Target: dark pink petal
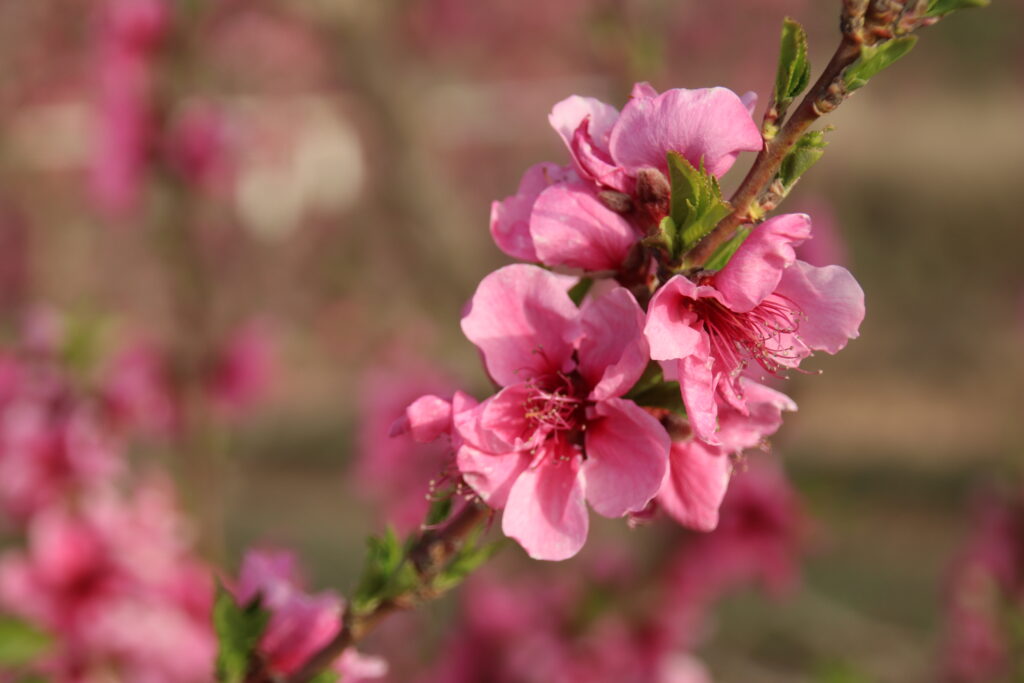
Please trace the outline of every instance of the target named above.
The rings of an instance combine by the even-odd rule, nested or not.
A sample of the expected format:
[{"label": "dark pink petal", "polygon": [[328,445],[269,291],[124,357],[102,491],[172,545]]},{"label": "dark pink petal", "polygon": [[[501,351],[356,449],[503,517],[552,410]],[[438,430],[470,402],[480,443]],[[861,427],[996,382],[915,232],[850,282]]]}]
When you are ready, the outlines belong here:
[{"label": "dark pink petal", "polygon": [[419,398],[406,408],[404,415],[394,422],[388,435],[393,436],[409,432],[414,440],[420,443],[426,443],[434,440],[451,429],[452,411],[452,403],[435,395],[426,395]]},{"label": "dark pink petal", "polygon": [[621,192],[629,193],[633,188],[633,184],[627,176],[625,170],[616,164],[606,149],[592,138],[589,129],[591,120],[587,119],[582,122],[573,135],[570,146],[570,150],[580,176],[584,179],[598,185],[610,187]]},{"label": "dark pink petal", "polygon": [[608,136],[619,115],[617,108],[593,98],[573,95],[555,105],[549,115],[549,122],[571,151],[573,136],[584,121],[588,121],[589,135],[598,149],[608,152]]},{"label": "dark pink petal", "polygon": [[464,445],[458,449],[456,457],[457,465],[465,481],[483,500],[490,508],[501,509],[506,505],[510,489],[520,475],[530,464],[532,456],[527,452],[488,453],[468,445]]},{"label": "dark pink petal", "polygon": [[670,439],[665,429],[652,415],[629,400],[612,398],[594,405],[594,418],[588,422],[585,439],[587,457],[583,470],[587,500],[596,512],[607,517],[619,517],[642,509],[657,493],[665,476]]},{"label": "dark pink petal", "polygon": [[549,439],[540,451],[537,464],[523,471],[516,480],[509,494],[502,521],[502,529],[505,534],[519,542],[530,557],[541,560],[562,560],[572,557],[583,547],[588,531],[589,523],[579,471],[579,457],[575,452],[565,448],[556,439]]},{"label": "dark pink petal", "polygon": [[717,380],[712,370],[713,360],[710,355],[710,343],[706,334],[702,334],[699,346],[695,353],[680,360],[678,366],[679,379],[683,401],[694,433],[697,437],[709,444],[716,445],[720,443],[716,434],[718,410],[716,395]]},{"label": "dark pink petal", "polygon": [[586,299],[581,309],[582,335],[579,346],[579,370],[591,389],[589,398],[598,401],[624,394],[638,381],[645,369],[649,358],[648,346],[643,333],[645,318],[643,311],[631,293],[623,287],[617,287],[597,297]]},{"label": "dark pink petal", "polygon": [[572,169],[547,162],[543,162],[530,167],[524,174],[516,194],[501,201],[491,203],[490,231],[495,242],[500,249],[513,258],[534,262],[538,260],[530,233],[530,214],[537,198],[543,190],[555,183],[576,177]]},{"label": "dark pink petal", "polygon": [[739,384],[747,413],[743,415],[734,411],[720,411],[718,436],[722,443],[721,450],[737,453],[760,444],[764,439],[777,431],[782,425],[782,411],[797,411],[797,406],[793,400],[784,394],[747,378],[741,378]]},{"label": "dark pink petal", "polygon": [[729,457],[717,449],[711,448],[696,440],[672,443],[669,459],[669,468],[658,496],[659,505],[672,517],[682,525],[700,531],[712,531],[718,526],[719,510],[727,490],[732,468]]},{"label": "dark pink petal", "polygon": [[849,339],[859,337],[859,327],[865,315],[864,292],[850,272],[841,266],[817,267],[798,261],[786,271],[779,285],[778,294],[791,300],[803,313],[797,334],[808,347],[834,354],[843,348]]},{"label": "dark pink petal", "polygon": [[550,266],[564,266],[589,270],[613,270],[619,268],[639,236],[632,226],[621,216],[603,205],[592,189],[581,183],[560,183],[543,191],[537,199],[530,218],[530,233],[539,261]]},{"label": "dark pink petal", "polygon": [[501,386],[508,386],[539,376],[572,369],[573,346],[578,336],[578,310],[566,291],[576,283],[575,278],[554,274],[537,267],[526,265],[510,265],[493,272],[481,281],[461,321],[462,329],[467,338],[479,348],[490,376]]},{"label": "dark pink petal", "polygon": [[710,173],[720,177],[730,168],[741,150],[758,151],[762,146],[761,133],[737,94],[723,88],[693,90],[673,89],[652,98],[637,98],[629,101],[612,130],[609,145],[612,159],[632,176],[642,167],[666,168],[666,153],[671,150],[681,153],[696,167],[702,162]]},{"label": "dark pink petal", "polygon": [[729,308],[740,313],[752,310],[777,288],[784,271],[796,261],[795,247],[811,236],[811,219],[805,214],[784,214],[770,219],[756,228],[732,257],[729,262],[714,278],[714,287],[722,293]]},{"label": "dark pink petal", "polygon": [[647,316],[644,328],[644,334],[649,345],[651,358],[655,360],[671,360],[685,357],[694,353],[701,340],[701,334],[695,327],[698,315],[684,306],[685,299],[698,297],[697,286],[681,275],[672,278],[657,292],[649,303]]}]

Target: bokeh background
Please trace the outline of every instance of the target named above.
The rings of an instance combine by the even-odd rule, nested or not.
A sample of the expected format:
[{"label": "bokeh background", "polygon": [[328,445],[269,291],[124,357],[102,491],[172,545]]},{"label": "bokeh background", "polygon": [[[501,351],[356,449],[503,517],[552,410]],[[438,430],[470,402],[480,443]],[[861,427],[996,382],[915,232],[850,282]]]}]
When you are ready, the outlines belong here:
[{"label": "bokeh background", "polygon": [[[383,528],[394,481],[407,470],[400,457],[383,468],[367,462],[387,456],[386,428],[405,401],[436,386],[488,391],[474,348],[458,332],[459,311],[481,277],[507,261],[488,237],[489,202],[514,193],[522,170],[540,160],[564,161],[566,152],[545,119],[553,103],[575,92],[622,105],[634,81],[647,80],[659,88],[719,85],[768,97],[782,16],[794,16],[808,27],[813,65],[822,66],[835,46],[837,3],[805,0],[431,0],[319,1],[229,0],[174,3],[169,29],[125,37],[103,2],[0,0],[0,314],[8,347],[22,339],[27,319],[54,318],[75,341],[73,358],[87,377],[139,345],[170,363],[178,411],[173,427],[133,441],[132,462],[172,472],[204,556],[231,572],[246,547],[267,542],[295,548],[314,584],[348,590],[358,577],[365,535]],[[1023,4],[998,0],[988,10],[964,12],[926,31],[913,53],[830,116],[829,150],[784,207],[811,212],[835,259],[851,268],[866,291],[869,312],[860,337],[838,356],[814,359],[822,375],[798,376],[787,387],[801,406],[770,444],[799,490],[810,530],[801,584],[779,600],[744,592],[725,601],[697,650],[718,681],[934,681],[942,644],[944,587],[951,561],[968,531],[970,504],[983,490],[1019,487],[1024,446],[1024,279],[1020,192],[1024,175]],[[594,518],[597,537],[640,557],[663,535]],[[457,599],[448,597],[413,621],[424,643],[439,643]],[[511,546],[498,561],[518,572],[572,573],[574,561],[532,569]],[[748,154],[725,181],[732,187],[750,160]]]}]

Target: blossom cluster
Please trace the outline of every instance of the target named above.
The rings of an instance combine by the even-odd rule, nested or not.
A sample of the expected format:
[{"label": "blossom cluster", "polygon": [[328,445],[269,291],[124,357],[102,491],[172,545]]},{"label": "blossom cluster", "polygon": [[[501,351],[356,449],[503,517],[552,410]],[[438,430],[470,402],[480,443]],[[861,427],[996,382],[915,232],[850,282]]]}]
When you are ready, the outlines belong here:
[{"label": "blossom cluster", "polygon": [[732,472],[732,456],[758,444],[780,427],[783,412],[797,409],[794,401],[769,384],[795,370],[816,350],[834,354],[856,335],[864,314],[863,291],[843,266],[813,266],[798,259],[794,249],[812,237],[811,218],[804,214],[778,215],[744,231],[716,263],[689,264],[666,248],[658,233],[675,204],[690,200],[671,166],[673,155],[713,188],[742,152],[761,150],[762,136],[751,115],[755,99],[720,88],[658,92],[641,82],[621,112],[597,99],[573,96],[555,105],[548,119],[569,151],[570,164],[540,163],[527,170],[516,194],[492,205],[490,232],[499,248],[522,263],[501,268],[483,278],[462,316],[462,332],[478,349],[497,392],[481,402],[460,391],[451,396],[426,395],[412,403],[394,429],[422,442],[449,438],[462,479],[489,507],[503,510],[502,530],[536,559],[559,560],[576,555],[586,540],[589,523],[588,506],[605,517],[646,516],[660,509],[691,529],[713,530]]}]

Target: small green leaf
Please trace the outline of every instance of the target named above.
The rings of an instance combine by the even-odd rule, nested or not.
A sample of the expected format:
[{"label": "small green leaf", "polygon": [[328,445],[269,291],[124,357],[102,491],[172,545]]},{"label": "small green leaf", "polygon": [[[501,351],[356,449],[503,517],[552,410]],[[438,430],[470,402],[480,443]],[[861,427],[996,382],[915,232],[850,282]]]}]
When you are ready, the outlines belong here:
[{"label": "small green leaf", "polygon": [[702,162],[699,170],[680,154],[670,150],[667,155],[671,183],[670,216],[677,230],[677,239],[672,243],[673,257],[687,252],[715,227],[720,220],[729,214],[731,208],[722,198],[721,191],[716,178],[705,170]]},{"label": "small green leaf", "polygon": [[847,90],[851,92],[864,86],[871,78],[903,57],[913,48],[917,41],[917,36],[906,36],[887,41],[873,46],[864,46],[859,58],[847,68],[844,74],[844,79]]},{"label": "small green leaf", "polygon": [[686,415],[679,383],[675,381],[668,382],[662,381],[631,398],[637,405],[646,407],[659,408],[681,415]]},{"label": "small green leaf", "polygon": [[504,543],[500,540],[479,545],[477,541],[482,532],[478,531],[468,538],[463,545],[440,573],[434,578],[433,587],[440,592],[444,592],[453,588],[463,581],[466,577],[481,566],[501,548]]},{"label": "small green leaf", "polygon": [[340,674],[332,671],[323,671],[311,679],[309,683],[345,683],[340,677]]},{"label": "small green leaf", "polygon": [[985,7],[990,4],[990,0],[931,0],[925,15],[927,17],[934,17],[943,16],[952,12],[964,9]]},{"label": "small green leaf", "polygon": [[657,236],[650,240],[656,245],[665,249],[670,255],[674,255],[678,239],[678,227],[671,216],[665,216],[659,223]]},{"label": "small green leaf", "polygon": [[738,229],[735,235],[729,240],[719,247],[704,265],[704,270],[717,271],[725,267],[731,258],[749,235],[752,229],[749,225]]},{"label": "small green leaf", "polygon": [[252,654],[255,650],[270,618],[270,613],[261,608],[259,598],[244,606],[239,605],[231,594],[221,586],[218,586],[213,612],[213,621],[219,644],[216,665],[217,680],[221,683],[241,683],[245,678],[249,668]]},{"label": "small green leaf", "polygon": [[425,525],[429,527],[443,523],[450,515],[453,507],[453,491],[446,491],[439,498],[432,500],[426,516]]},{"label": "small green leaf", "polygon": [[803,135],[786,155],[780,166],[779,177],[787,191],[791,188],[802,175],[821,158],[828,143],[824,139],[824,131],[812,131]]},{"label": "small green leaf", "polygon": [[589,277],[582,277],[568,292],[571,299],[578,306],[580,306],[584,298],[594,283],[593,279]]},{"label": "small green leaf", "polygon": [[808,57],[808,45],[806,33],[802,25],[787,17],[782,28],[780,52],[774,95],[776,106],[781,110],[785,109],[791,101],[806,89],[810,80],[811,67]]},{"label": "small green leaf", "polygon": [[20,620],[5,616],[0,616],[0,669],[8,667],[20,667],[28,664],[47,652],[52,645],[51,638],[34,627]]},{"label": "small green leaf", "polygon": [[368,552],[362,577],[352,599],[352,609],[358,612],[370,611],[383,601],[413,590],[416,586],[418,581],[414,568],[406,560],[406,544],[401,543],[393,529],[389,528],[383,535],[368,538]]}]

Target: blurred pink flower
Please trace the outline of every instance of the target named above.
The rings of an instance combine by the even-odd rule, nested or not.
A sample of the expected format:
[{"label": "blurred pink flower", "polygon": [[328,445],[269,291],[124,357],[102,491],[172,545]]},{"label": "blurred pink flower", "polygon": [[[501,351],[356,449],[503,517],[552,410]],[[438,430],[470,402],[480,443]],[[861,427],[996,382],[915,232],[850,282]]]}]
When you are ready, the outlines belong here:
[{"label": "blurred pink flower", "polygon": [[207,103],[188,105],[178,114],[169,131],[165,151],[171,164],[184,179],[200,189],[212,192],[226,192],[232,174],[231,141],[227,122],[224,112]]},{"label": "blurred pink flower", "polygon": [[214,363],[209,379],[209,389],[214,400],[227,415],[237,417],[265,398],[273,384],[277,368],[275,344],[268,328],[262,322],[254,321],[245,324],[239,328],[227,339]]},{"label": "blurred pink flower", "polygon": [[155,346],[141,341],[137,341],[125,346],[115,353],[103,377],[100,391],[115,423],[144,433],[166,435],[175,429],[177,421],[175,404],[165,360]]},{"label": "blurred pink flower", "polygon": [[[270,620],[260,642],[260,649],[271,672],[279,674],[293,673],[314,653],[329,642],[340,629],[344,606],[342,598],[329,591],[310,596],[302,590],[296,559],[289,551],[250,550],[243,560],[235,593],[237,599],[246,605],[259,597],[263,608],[270,612]],[[386,667],[382,661],[362,656],[353,650],[338,659],[334,667],[339,673],[351,675],[355,680],[377,678],[386,673]]]}]

